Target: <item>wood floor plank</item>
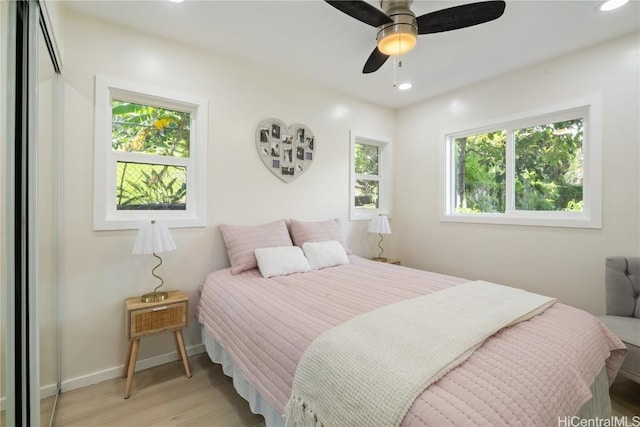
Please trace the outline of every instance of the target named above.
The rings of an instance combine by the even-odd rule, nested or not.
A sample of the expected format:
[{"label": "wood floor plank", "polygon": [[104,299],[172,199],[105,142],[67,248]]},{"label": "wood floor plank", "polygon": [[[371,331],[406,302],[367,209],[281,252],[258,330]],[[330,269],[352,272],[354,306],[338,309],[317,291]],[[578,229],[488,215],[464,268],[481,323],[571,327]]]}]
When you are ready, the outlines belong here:
[{"label": "wood floor plank", "polygon": [[[262,417],[251,413],[247,402],[236,393],[230,378],[223,374],[221,367],[213,363],[205,353],[190,357],[193,378],[185,378],[183,364],[179,361],[135,373],[131,397],[127,400],[123,399],[125,380],[119,378],[64,393],[60,396],[54,419],[54,427],[140,427],[147,426],[170,427],[226,427],[230,426],[251,427],[260,425],[263,421]],[[618,377],[610,389],[614,416],[620,417],[625,416],[631,421],[633,416],[640,415],[640,384]]]}]

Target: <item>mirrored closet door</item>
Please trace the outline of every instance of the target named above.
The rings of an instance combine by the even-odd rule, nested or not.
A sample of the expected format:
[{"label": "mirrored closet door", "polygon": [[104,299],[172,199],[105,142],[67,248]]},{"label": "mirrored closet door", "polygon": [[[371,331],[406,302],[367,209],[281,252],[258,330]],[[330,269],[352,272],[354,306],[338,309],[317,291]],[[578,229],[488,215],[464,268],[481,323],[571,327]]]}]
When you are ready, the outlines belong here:
[{"label": "mirrored closet door", "polygon": [[41,426],[49,426],[51,420],[59,388],[58,320],[59,316],[58,309],[58,188],[58,129],[59,117],[58,74],[45,22],[41,9],[37,41],[37,90],[36,99],[37,111],[36,124],[37,140],[35,167],[37,177],[35,193],[36,206],[35,219],[35,236],[36,296],[37,302],[36,309],[38,333],[38,354],[34,362],[39,367],[39,409]]},{"label": "mirrored closet door", "polygon": [[0,342],[2,349],[0,372],[2,414],[0,426],[50,426],[60,388],[59,366],[58,219],[59,68],[46,7],[40,2],[33,0],[1,2],[2,62],[2,96],[7,100],[2,109],[2,149],[0,156],[2,171],[0,176],[2,203],[2,230],[1,263],[2,286]]}]

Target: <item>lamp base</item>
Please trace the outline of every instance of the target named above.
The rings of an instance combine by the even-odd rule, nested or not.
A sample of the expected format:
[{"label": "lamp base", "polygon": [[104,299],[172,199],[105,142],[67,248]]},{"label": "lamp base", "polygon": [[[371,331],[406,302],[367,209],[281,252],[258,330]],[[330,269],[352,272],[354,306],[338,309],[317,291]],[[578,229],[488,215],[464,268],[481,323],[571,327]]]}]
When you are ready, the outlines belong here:
[{"label": "lamp base", "polygon": [[386,262],[387,260],[387,258],[385,257],[376,257],[372,258],[372,260],[380,262]]},{"label": "lamp base", "polygon": [[159,302],[164,300],[168,298],[168,292],[158,291],[154,292],[153,292],[145,294],[141,296],[141,302],[146,303],[155,302]]}]

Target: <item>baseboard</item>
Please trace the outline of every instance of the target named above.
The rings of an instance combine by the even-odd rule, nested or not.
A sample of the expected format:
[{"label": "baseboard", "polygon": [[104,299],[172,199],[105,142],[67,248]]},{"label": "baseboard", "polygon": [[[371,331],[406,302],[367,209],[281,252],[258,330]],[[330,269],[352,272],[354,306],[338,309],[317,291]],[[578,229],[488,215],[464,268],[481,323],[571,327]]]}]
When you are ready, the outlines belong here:
[{"label": "baseboard", "polygon": [[[57,385],[55,384],[51,384],[49,385],[40,387],[40,397],[41,399],[49,397],[55,395],[57,392]],[[5,411],[6,409],[6,397],[2,396],[0,399],[0,411]]]},{"label": "baseboard", "polygon": [[40,389],[40,397],[41,399],[49,397],[55,395],[57,392],[57,385],[55,384],[49,384],[51,385],[41,386]]},{"label": "baseboard", "polygon": [[[125,365],[121,365],[115,367],[100,371],[90,374],[62,381],[61,386],[61,391],[65,392],[84,387],[111,379],[121,377]],[[171,362],[179,359],[178,353],[175,351],[150,358],[138,360],[136,364],[136,372]],[[205,352],[204,344],[199,344],[186,348],[187,355],[190,356]]]}]

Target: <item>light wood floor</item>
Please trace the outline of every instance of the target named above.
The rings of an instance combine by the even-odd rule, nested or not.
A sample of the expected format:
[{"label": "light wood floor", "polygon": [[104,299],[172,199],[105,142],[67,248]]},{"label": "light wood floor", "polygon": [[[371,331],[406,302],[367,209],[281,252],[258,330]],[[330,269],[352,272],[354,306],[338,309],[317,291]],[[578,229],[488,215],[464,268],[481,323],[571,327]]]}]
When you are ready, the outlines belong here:
[{"label": "light wood floor", "polygon": [[118,378],[61,394],[54,418],[54,427],[83,427],[104,426],[124,427],[165,426],[250,427],[260,425],[263,421],[262,417],[251,413],[247,402],[236,393],[230,378],[223,374],[221,367],[210,360],[207,354],[203,353],[189,358],[193,378],[186,378],[182,364],[178,361],[138,372],[134,376],[131,398],[123,399],[125,384],[125,379]]},{"label": "light wood floor", "polygon": [[[64,393],[60,396],[54,419],[54,427],[78,427],[109,426],[126,427],[163,426],[252,427],[262,424],[262,417],[252,414],[246,401],[236,394],[231,379],[223,374],[220,366],[211,362],[206,353],[190,357],[193,378],[185,378],[182,364],[178,361],[136,373],[131,396],[128,400],[123,399],[125,380],[120,378]],[[624,379],[617,379],[610,389],[615,416],[629,416],[640,415],[640,384]]]}]

